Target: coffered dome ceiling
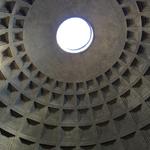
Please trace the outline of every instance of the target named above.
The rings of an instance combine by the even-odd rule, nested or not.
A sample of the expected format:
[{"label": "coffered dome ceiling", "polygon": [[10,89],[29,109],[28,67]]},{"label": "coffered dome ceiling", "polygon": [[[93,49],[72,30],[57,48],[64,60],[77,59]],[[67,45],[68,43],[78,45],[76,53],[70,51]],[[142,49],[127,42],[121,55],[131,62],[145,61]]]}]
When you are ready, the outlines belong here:
[{"label": "coffered dome ceiling", "polygon": [[[0,149],[5,150],[107,150],[150,150],[150,0],[0,0]],[[76,54],[67,53],[61,50],[57,44],[56,39],[56,33],[59,26],[63,21],[71,17],[78,17],[83,18],[89,22],[93,28],[94,32],[94,39],[90,47],[84,52]]]}]

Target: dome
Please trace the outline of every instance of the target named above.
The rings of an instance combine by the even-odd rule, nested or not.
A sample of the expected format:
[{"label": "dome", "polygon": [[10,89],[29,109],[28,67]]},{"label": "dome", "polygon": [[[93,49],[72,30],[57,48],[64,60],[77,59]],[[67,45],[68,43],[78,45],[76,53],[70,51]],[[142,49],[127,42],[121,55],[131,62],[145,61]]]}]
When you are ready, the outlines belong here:
[{"label": "dome", "polygon": [[[0,0],[0,86],[0,149],[5,150],[37,150],[137,150],[150,150],[150,44],[150,0],[53,0]],[[63,38],[59,38],[60,28],[62,24],[71,19],[79,19],[83,24],[78,25],[73,22],[73,29],[70,24],[65,29]],[[74,44],[82,42],[81,47]],[[68,48],[61,47],[67,44]],[[62,40],[61,45],[58,39]],[[67,36],[68,43],[65,41]],[[86,36],[83,35],[86,31]]]}]

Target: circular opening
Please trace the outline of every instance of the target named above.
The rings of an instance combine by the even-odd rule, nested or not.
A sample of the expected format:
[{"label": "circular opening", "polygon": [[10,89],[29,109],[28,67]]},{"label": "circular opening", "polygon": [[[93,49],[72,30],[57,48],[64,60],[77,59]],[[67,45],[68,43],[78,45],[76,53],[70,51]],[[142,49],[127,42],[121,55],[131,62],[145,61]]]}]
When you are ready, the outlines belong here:
[{"label": "circular opening", "polygon": [[64,21],[59,27],[57,31],[57,35],[56,36],[57,42],[60,48],[66,52],[73,53],[79,53],[85,51],[91,44],[93,40],[93,36],[94,36],[92,27],[83,19],[81,18],[73,17],[75,18],[70,18]]}]

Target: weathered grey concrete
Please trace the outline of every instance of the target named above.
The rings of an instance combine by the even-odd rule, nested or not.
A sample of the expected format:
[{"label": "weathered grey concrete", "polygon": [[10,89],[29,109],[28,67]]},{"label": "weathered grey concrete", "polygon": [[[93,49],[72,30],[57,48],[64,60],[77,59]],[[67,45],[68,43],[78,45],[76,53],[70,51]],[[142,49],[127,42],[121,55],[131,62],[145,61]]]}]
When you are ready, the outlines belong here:
[{"label": "weathered grey concrete", "polygon": [[[80,0],[0,0],[0,150],[150,150],[150,0],[144,0]],[[90,48],[84,53],[73,55],[65,53],[58,48],[55,39],[55,34],[58,26],[64,19],[75,15],[87,19],[92,25],[95,31],[95,38]]]},{"label": "weathered grey concrete", "polygon": [[[122,10],[119,6],[116,0],[99,0],[101,1],[95,0],[90,1],[88,0],[80,0],[72,1],[68,0],[64,1],[60,0],[44,0],[44,4],[42,0],[36,0],[25,21],[24,36],[24,42],[29,56],[37,67],[46,74],[53,78],[63,81],[79,81],[88,80],[97,76],[110,68],[116,61],[119,57],[124,46],[126,35],[126,24]],[[62,51],[58,46],[56,40],[56,34],[58,27],[65,19],[72,17],[79,17],[84,18],[93,26],[95,35],[94,40],[90,48],[86,51],[82,53],[78,54],[69,54]]]}]

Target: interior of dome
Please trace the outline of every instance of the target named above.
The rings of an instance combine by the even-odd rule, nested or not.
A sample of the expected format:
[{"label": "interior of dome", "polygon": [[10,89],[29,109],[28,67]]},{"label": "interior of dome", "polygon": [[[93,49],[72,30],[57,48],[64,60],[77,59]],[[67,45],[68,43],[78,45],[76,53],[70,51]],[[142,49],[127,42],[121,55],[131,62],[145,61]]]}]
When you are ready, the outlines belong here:
[{"label": "interior of dome", "polygon": [[[150,0],[0,0],[0,150],[150,150]],[[81,51],[77,53],[70,53],[63,51],[57,42],[56,38],[58,29],[63,22],[70,18],[80,18],[88,23],[92,31],[92,39],[85,51]],[[83,35],[82,30],[79,33],[79,37]]]}]

